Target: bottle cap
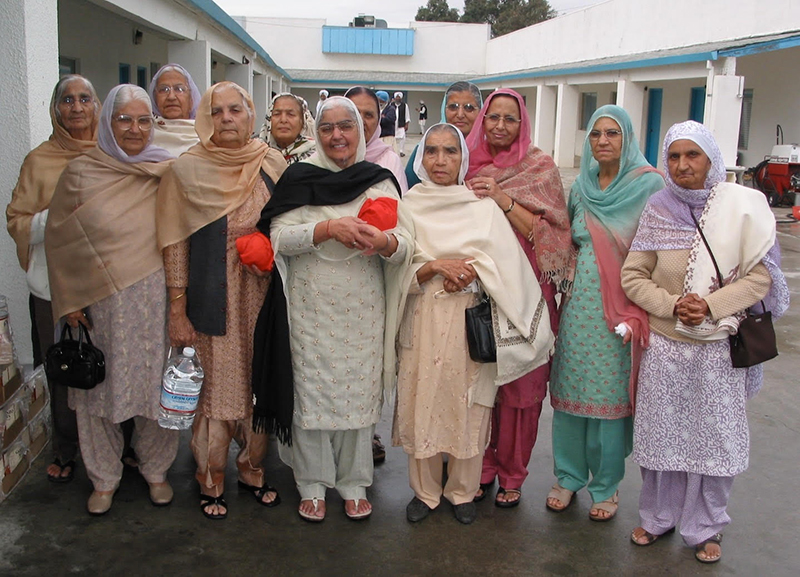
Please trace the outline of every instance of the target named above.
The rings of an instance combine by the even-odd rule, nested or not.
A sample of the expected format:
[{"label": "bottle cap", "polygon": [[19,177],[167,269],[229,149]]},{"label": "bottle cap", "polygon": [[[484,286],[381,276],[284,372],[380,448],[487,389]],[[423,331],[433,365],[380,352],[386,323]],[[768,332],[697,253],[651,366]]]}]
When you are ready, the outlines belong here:
[{"label": "bottle cap", "polygon": [[185,347],[183,350],[183,354],[188,357],[194,357],[195,353],[195,349],[191,347]]}]

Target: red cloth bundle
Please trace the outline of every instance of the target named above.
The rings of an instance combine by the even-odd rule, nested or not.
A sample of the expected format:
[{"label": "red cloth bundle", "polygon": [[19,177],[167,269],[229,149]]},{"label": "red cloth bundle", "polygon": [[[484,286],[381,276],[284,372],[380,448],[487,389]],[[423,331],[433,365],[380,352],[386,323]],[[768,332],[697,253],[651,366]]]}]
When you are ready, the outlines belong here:
[{"label": "red cloth bundle", "polygon": [[389,230],[396,227],[398,220],[397,212],[398,200],[387,197],[380,197],[376,199],[367,199],[364,203],[358,215],[358,217],[370,224],[383,231]]},{"label": "red cloth bundle", "polygon": [[271,271],[274,264],[274,252],[270,240],[262,232],[256,232],[251,234],[240,237],[236,240],[236,246],[242,263],[246,265],[255,265],[260,271]]}]

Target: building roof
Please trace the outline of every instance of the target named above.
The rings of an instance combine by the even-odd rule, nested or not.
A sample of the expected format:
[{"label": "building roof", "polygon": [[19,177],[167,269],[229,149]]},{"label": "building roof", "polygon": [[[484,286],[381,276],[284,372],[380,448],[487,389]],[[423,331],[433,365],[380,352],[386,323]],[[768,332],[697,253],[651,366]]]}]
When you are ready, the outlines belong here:
[{"label": "building roof", "polygon": [[394,72],[384,71],[330,70],[315,70],[287,69],[293,84],[311,84],[329,86],[339,85],[348,86],[359,84],[389,86],[407,86],[446,87],[459,80],[468,80],[473,75],[461,74],[427,73]]}]

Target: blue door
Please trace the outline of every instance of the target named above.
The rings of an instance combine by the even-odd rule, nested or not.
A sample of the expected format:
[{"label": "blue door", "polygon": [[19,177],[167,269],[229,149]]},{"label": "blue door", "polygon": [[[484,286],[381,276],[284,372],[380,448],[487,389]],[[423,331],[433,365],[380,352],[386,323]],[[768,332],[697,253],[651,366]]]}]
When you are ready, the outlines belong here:
[{"label": "blue door", "polygon": [[651,165],[657,166],[660,148],[660,129],[662,109],[663,89],[659,88],[649,88],[649,97],[647,121],[647,128],[645,150],[645,157]]},{"label": "blue door", "polygon": [[704,111],[706,96],[706,92],[705,85],[701,87],[691,87],[691,94],[689,119],[703,124],[704,116]]}]

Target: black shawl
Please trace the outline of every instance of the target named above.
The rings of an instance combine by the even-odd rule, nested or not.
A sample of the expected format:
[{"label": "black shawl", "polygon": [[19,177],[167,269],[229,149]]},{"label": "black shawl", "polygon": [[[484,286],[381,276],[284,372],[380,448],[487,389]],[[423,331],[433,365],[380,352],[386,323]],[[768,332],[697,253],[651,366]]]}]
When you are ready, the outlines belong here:
[{"label": "black shawl", "polygon": [[[254,398],[253,427],[255,431],[274,434],[282,443],[291,445],[291,433],[294,389],[287,305],[280,274],[276,266],[273,270],[271,281],[255,327],[252,372],[252,386]],[[399,192],[400,188],[391,171],[364,160],[336,173],[305,162],[296,163],[288,167],[276,185],[273,195],[263,210],[257,228],[269,237],[272,218],[304,206],[328,206],[348,203],[379,182],[390,179]]]}]

